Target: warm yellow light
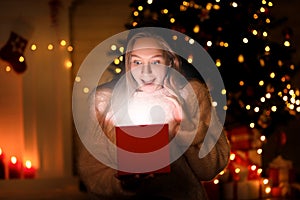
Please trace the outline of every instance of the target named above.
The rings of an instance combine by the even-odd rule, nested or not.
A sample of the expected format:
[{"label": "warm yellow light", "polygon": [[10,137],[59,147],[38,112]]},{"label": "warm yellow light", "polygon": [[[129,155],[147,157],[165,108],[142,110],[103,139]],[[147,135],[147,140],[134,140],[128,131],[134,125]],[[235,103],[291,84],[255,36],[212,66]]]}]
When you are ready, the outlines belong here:
[{"label": "warm yellow light", "polygon": [[266,98],[270,99],[271,98],[271,94],[269,93],[267,93],[266,96]]},{"label": "warm yellow light", "polygon": [[138,23],[137,22],[133,22],[132,25],[134,27],[138,25]]},{"label": "warm yellow light", "polygon": [[271,78],[275,78],[275,73],[273,72],[271,72],[270,76]]},{"label": "warm yellow light", "polygon": [[218,10],[220,9],[220,6],[216,4],[213,6],[213,9]]},{"label": "warm yellow light", "polygon": [[238,57],[238,62],[243,63],[244,61],[244,57],[241,53]]},{"label": "warm yellow light", "polygon": [[49,44],[47,48],[49,49],[47,50],[53,50],[54,46],[51,44]]},{"label": "warm yellow light", "polygon": [[208,47],[212,46],[212,42],[211,41],[207,41],[207,46],[210,46]]},{"label": "warm yellow light", "polygon": [[265,97],[261,97],[260,101],[263,102],[265,102]]},{"label": "warm yellow light", "polygon": [[138,10],[141,11],[143,10],[143,6],[138,6]]},{"label": "warm yellow light", "polygon": [[266,140],[266,136],[264,135],[263,134],[260,138],[260,139],[262,142]]},{"label": "warm yellow light", "polygon": [[213,184],[218,184],[219,182],[218,178],[217,180],[216,178],[213,182],[215,183]]},{"label": "warm yellow light", "polygon": [[76,76],[75,78],[75,82],[80,82],[81,81],[81,77],[80,76]]},{"label": "warm yellow light", "polygon": [[117,74],[121,73],[122,69],[121,71],[121,68],[117,67],[116,69],[115,67],[115,71]]},{"label": "warm yellow light", "polygon": [[260,81],[259,82],[259,86],[263,86],[264,85],[264,81],[262,80]]},{"label": "warm yellow light", "polygon": [[212,3],[208,3],[206,6],[207,11],[208,10],[211,10],[212,6],[213,6]]},{"label": "warm yellow light", "polygon": [[272,2],[268,2],[268,6],[271,7],[273,6],[273,3]]},{"label": "warm yellow light", "polygon": [[72,52],[73,50],[73,48],[70,44],[67,48],[67,51]]},{"label": "warm yellow light", "polygon": [[272,106],[271,109],[274,113],[275,112],[277,111],[277,107],[276,106]]},{"label": "warm yellow light", "polygon": [[139,14],[139,12],[138,11],[134,11],[133,14],[136,18]]},{"label": "warm yellow light", "polygon": [[258,149],[257,150],[257,154],[260,154],[258,155],[262,154],[262,149],[260,148]]},{"label": "warm yellow light", "polygon": [[175,18],[171,18],[170,21],[172,23],[176,22],[175,21]]},{"label": "warm yellow light", "polygon": [[245,82],[244,84],[244,81],[240,80],[242,81],[239,81],[239,85],[241,86],[244,86]]},{"label": "warm yellow light", "polygon": [[263,33],[264,38],[265,37],[269,36],[268,35],[268,34],[265,30]]},{"label": "warm yellow light", "polygon": [[149,4],[152,4],[153,2],[153,0],[147,0],[148,5]]},{"label": "warm yellow light", "polygon": [[250,105],[246,105],[245,109],[246,108],[248,110],[252,109],[251,108],[251,106]]},{"label": "warm yellow light", "polygon": [[34,44],[31,45],[31,50],[34,51],[37,49],[37,46]]},{"label": "warm yellow light", "polygon": [[231,5],[233,7],[238,7],[238,4],[236,2],[232,2]]},{"label": "warm yellow light", "polygon": [[189,39],[189,43],[192,44],[194,44],[195,40],[194,42],[194,39]]},{"label": "warm yellow light", "polygon": [[290,46],[290,42],[289,41],[285,41],[284,44],[284,46],[289,47]]},{"label": "warm yellow light", "polygon": [[270,47],[268,46],[266,46],[265,49],[266,52],[269,52],[270,51]]},{"label": "warm yellow light", "polygon": [[216,66],[219,67],[221,66],[221,61],[222,60],[218,59],[216,61]]},{"label": "warm yellow light", "polygon": [[162,14],[167,14],[168,13],[168,9],[163,9],[162,12]]},{"label": "warm yellow light", "polygon": [[119,48],[119,50],[122,54],[123,53],[125,49],[124,48],[123,46]]},{"label": "warm yellow light", "polygon": [[257,166],[255,165],[253,165],[250,167],[252,171],[256,170]]},{"label": "warm yellow light", "polygon": [[265,12],[265,8],[263,7],[261,7],[260,10],[260,12],[264,13]]},{"label": "warm yellow light", "polygon": [[224,44],[224,47],[228,47],[229,45],[226,41]]},{"label": "warm yellow light", "polygon": [[6,66],[5,70],[6,72],[10,72],[11,71],[11,67],[10,66]]},{"label": "warm yellow light", "polygon": [[234,173],[240,173],[241,169],[240,171],[240,168],[236,168],[234,171],[236,172]]},{"label": "warm yellow light", "polygon": [[111,44],[111,50],[114,51],[117,49],[117,46],[113,44],[112,46]]},{"label": "warm yellow light", "polygon": [[265,193],[268,194],[271,192],[271,187],[269,186],[265,188]]},{"label": "warm yellow light", "polygon": [[65,67],[67,68],[71,68],[72,66],[72,62],[70,60],[66,60],[68,61],[65,61]]},{"label": "warm yellow light", "polygon": [[265,61],[262,59],[259,60],[261,66],[264,67],[265,65]]},{"label": "warm yellow light", "polygon": [[253,17],[254,19],[258,19],[258,15],[256,14],[254,14]]},{"label": "warm yellow light", "polygon": [[269,24],[271,21],[268,17],[266,20],[266,24],[267,22]]},{"label": "warm yellow light", "polygon": [[266,4],[266,0],[262,0],[262,4]]},{"label": "warm yellow light", "polygon": [[235,155],[236,154],[232,153],[230,155],[230,159],[232,162],[235,158]]},{"label": "warm yellow light", "polygon": [[173,35],[172,38],[173,40],[177,40],[178,37],[175,35]]},{"label": "warm yellow light", "polygon": [[84,93],[88,93],[89,92],[89,88],[88,87],[84,87],[83,90]]},{"label": "warm yellow light", "polygon": [[225,95],[226,93],[226,89],[222,89],[221,92],[222,95]]},{"label": "warm yellow light", "polygon": [[28,167],[28,169],[32,167],[32,164],[30,160],[26,160],[25,165],[27,169]]},{"label": "warm yellow light", "polygon": [[200,30],[200,26],[199,25],[195,25],[194,29],[193,27],[193,32],[196,33],[198,33]]},{"label": "warm yellow light", "polygon": [[254,110],[255,112],[259,112],[260,108],[259,110],[259,107],[255,107]]},{"label": "warm yellow light", "polygon": [[255,127],[255,123],[251,122],[253,123],[250,123],[249,127],[250,125],[250,128],[254,128]]},{"label": "warm yellow light", "polygon": [[66,46],[67,42],[65,40],[61,40],[60,43],[61,46]]},{"label": "warm yellow light", "polygon": [[117,58],[114,59],[114,64],[117,65],[119,65],[120,64],[120,60]]},{"label": "warm yellow light", "polygon": [[25,58],[22,56],[19,57],[19,62],[24,62]]},{"label": "warm yellow light", "polygon": [[187,63],[192,63],[193,61],[193,56],[190,55],[187,60],[189,62]]},{"label": "warm yellow light", "polygon": [[12,164],[16,164],[17,162],[17,158],[14,156],[13,155],[10,159],[10,160]]},{"label": "warm yellow light", "polygon": [[258,34],[257,30],[253,30],[252,33],[253,35],[257,35]]},{"label": "warm yellow light", "polygon": [[246,43],[248,43],[248,39],[247,38],[243,38],[243,42]]}]

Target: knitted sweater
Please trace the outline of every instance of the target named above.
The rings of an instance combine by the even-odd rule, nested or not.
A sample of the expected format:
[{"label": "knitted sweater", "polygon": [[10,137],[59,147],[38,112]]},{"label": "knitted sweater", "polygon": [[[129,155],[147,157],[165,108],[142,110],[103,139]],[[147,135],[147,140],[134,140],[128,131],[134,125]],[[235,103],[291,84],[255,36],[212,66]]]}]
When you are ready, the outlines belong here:
[{"label": "knitted sweater", "polygon": [[[97,199],[171,199],[175,200],[186,199],[198,200],[207,198],[202,182],[211,180],[219,174],[227,165],[230,152],[230,147],[228,141],[211,103],[211,99],[208,90],[205,85],[197,81],[193,80],[179,91],[184,103],[182,104],[167,95],[163,97],[168,92],[164,91],[153,95],[157,97],[151,99],[153,105],[162,102],[165,115],[163,119],[170,124],[171,129],[170,133],[175,140],[177,147],[170,151],[183,151],[181,156],[175,159],[171,164],[171,172],[167,174],[154,175],[154,177],[142,179],[134,189],[128,190],[116,176],[116,156],[115,141],[115,126],[116,121],[113,116],[111,101],[113,90],[109,87],[101,87],[96,90],[94,98],[91,102],[91,124],[88,125],[86,134],[78,142],[78,169],[80,177],[86,186],[89,192]],[[199,158],[199,152],[201,148],[209,150],[204,157]],[[139,93],[134,101],[138,102],[144,99],[144,94]],[[93,141],[93,144],[86,148],[86,141]],[[178,109],[178,105],[186,105],[182,109]],[[209,136],[208,142],[204,143],[204,138]],[[211,143],[216,144],[210,149],[209,146]],[[162,99],[158,102],[154,99]]]}]

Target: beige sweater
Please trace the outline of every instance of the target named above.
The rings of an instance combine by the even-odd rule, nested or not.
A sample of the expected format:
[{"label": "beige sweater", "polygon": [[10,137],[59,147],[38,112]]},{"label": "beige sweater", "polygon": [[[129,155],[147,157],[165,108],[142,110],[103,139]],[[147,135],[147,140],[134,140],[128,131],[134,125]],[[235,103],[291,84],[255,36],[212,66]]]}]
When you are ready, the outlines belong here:
[{"label": "beige sweater", "polygon": [[[142,195],[142,199],[159,199],[158,197],[164,197],[160,199],[208,199],[201,181],[207,181],[211,180],[219,174],[227,165],[230,152],[230,147],[227,139],[215,112],[211,105],[211,99],[208,91],[204,84],[197,81],[190,81],[189,84],[194,91],[195,96],[189,93],[188,87],[184,87],[179,92],[183,99],[186,106],[182,109],[181,124],[176,120],[172,126],[178,136],[176,140],[179,150],[187,144],[192,132],[197,134],[192,140],[191,144],[184,148],[185,150],[182,155],[171,164],[171,172],[168,174],[156,175],[152,178],[143,181],[137,189],[132,191],[125,190],[121,185],[120,180],[116,178],[116,170],[114,167],[116,162],[115,155],[115,150],[111,144],[115,143],[115,133],[113,116],[109,115],[111,108],[110,100],[112,95],[112,88],[106,87],[100,87],[96,90],[95,95],[91,102],[91,123],[87,129],[87,134],[78,141],[78,169],[80,177],[86,186],[89,192],[94,195],[95,199],[139,199],[135,195]],[[199,159],[199,154],[200,148],[209,149],[203,141],[206,135],[209,137],[209,142],[215,144],[205,157]],[[83,144],[87,141],[96,141],[86,149]],[[98,135],[104,135],[110,140],[105,140]],[[100,126],[104,134],[99,133]],[[94,137],[97,139],[84,139]],[[185,112],[187,108],[188,112]]]}]

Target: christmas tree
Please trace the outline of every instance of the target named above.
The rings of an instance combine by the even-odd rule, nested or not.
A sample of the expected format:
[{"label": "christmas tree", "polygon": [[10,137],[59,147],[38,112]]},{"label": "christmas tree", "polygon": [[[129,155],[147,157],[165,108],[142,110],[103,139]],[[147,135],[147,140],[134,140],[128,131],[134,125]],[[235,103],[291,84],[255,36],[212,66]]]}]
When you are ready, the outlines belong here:
[{"label": "christmas tree", "polygon": [[226,128],[230,129],[236,126],[244,125],[253,128],[259,129],[266,134],[270,134],[279,121],[287,120],[298,112],[300,112],[299,97],[299,90],[292,85],[291,80],[292,76],[295,72],[297,67],[292,61],[292,55],[295,50],[292,44],[292,34],[290,29],[285,29],[284,32],[283,42],[271,41],[272,28],[280,26],[282,19],[273,19],[271,10],[274,5],[271,1],[264,0],[260,1],[247,0],[239,1],[223,1],[217,0],[211,1],[207,0],[203,1],[153,0],[136,0],[131,2],[132,15],[126,27],[129,29],[146,26],[157,26],[172,29],[185,34],[192,38],[205,48],[216,64],[223,79],[226,91],[227,99],[227,115],[225,125]]}]

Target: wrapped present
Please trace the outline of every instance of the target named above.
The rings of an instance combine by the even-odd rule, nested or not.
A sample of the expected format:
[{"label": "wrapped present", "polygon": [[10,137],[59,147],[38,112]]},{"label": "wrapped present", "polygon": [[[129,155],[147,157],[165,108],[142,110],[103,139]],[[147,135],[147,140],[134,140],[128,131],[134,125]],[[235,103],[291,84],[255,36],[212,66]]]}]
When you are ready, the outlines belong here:
[{"label": "wrapped present", "polygon": [[261,184],[260,180],[252,180],[248,181],[238,181],[228,182],[223,184],[223,198],[227,200],[238,200],[236,199],[243,200],[258,199],[262,197],[262,191]]},{"label": "wrapped present", "polygon": [[295,178],[295,172],[294,170],[292,161],[284,159],[281,155],[279,155],[270,163],[269,164],[269,168],[268,166],[267,173],[269,178],[272,182],[273,186],[277,186],[281,183],[283,182],[287,182],[289,183],[294,182]]},{"label": "wrapped present", "polygon": [[227,135],[231,145],[231,148],[234,150],[247,150],[257,148],[261,146],[262,144],[261,140],[260,139],[260,133],[259,131],[255,129],[251,129],[250,127],[246,126],[241,126],[228,130],[227,131]]}]

